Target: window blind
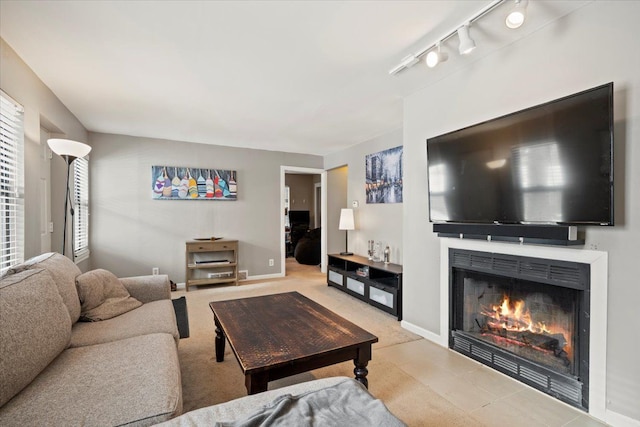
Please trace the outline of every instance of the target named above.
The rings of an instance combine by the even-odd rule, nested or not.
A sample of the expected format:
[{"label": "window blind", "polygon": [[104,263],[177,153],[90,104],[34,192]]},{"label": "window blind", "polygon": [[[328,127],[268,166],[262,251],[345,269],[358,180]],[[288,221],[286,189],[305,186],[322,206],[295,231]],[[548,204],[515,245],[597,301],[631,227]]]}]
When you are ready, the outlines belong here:
[{"label": "window blind", "polygon": [[89,184],[88,160],[84,158],[77,158],[74,162],[74,203],[75,207],[74,224],[74,242],[73,246],[75,262],[87,258],[89,254]]},{"label": "window blind", "polygon": [[24,151],[23,107],[0,90],[0,229],[1,242],[0,247],[0,275],[13,265],[23,262],[24,258]]}]

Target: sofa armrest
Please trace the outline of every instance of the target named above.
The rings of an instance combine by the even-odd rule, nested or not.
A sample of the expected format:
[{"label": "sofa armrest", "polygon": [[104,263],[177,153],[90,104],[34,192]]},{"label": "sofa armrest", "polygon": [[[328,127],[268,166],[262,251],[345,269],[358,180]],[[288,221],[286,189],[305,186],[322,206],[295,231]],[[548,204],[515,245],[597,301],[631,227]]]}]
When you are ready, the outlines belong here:
[{"label": "sofa armrest", "polygon": [[147,303],[153,301],[165,299],[171,299],[170,281],[168,275],[147,275],[145,276],[140,276],[121,278],[119,279],[127,289],[130,295],[143,303]]}]

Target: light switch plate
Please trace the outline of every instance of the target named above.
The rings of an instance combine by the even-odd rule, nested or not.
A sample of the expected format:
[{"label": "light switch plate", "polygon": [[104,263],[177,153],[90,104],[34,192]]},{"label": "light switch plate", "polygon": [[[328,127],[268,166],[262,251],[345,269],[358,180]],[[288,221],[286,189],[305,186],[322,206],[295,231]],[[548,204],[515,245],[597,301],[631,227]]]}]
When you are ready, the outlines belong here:
[{"label": "light switch plate", "polygon": [[352,207],[354,208],[358,208],[359,204],[360,203],[356,200],[352,201]]}]

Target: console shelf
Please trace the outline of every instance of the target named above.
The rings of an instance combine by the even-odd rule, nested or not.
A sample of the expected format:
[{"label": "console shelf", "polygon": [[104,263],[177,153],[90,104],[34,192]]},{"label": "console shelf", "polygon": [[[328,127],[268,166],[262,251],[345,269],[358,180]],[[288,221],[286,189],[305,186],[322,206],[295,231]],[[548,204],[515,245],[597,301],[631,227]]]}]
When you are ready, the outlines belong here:
[{"label": "console shelf", "polygon": [[375,307],[393,315],[402,321],[402,265],[371,261],[364,257],[356,255],[348,255],[330,254],[328,258],[327,283],[332,286]]},{"label": "console shelf", "polygon": [[189,291],[189,286],[200,285],[206,285],[228,283],[238,284],[237,278],[238,258],[238,240],[233,240],[220,239],[212,241],[190,241],[186,242],[186,290]]}]

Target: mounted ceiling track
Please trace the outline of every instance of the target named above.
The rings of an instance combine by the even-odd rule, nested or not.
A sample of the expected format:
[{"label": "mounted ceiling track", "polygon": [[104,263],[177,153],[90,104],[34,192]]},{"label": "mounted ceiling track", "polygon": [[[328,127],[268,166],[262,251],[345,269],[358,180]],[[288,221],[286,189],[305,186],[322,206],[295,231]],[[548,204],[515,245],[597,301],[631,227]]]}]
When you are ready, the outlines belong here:
[{"label": "mounted ceiling track", "polygon": [[394,75],[418,63],[423,56],[427,55],[426,60],[427,65],[431,68],[435,67],[438,63],[446,61],[448,56],[445,52],[441,52],[441,47],[444,42],[457,35],[459,39],[459,54],[464,55],[471,53],[476,47],[475,41],[470,36],[469,31],[469,27],[477,21],[494,10],[503,3],[507,1],[513,1],[514,5],[510,12],[506,15],[505,24],[506,26],[513,29],[518,28],[524,23],[526,8],[528,0],[495,0],[459,25],[429,45],[417,52],[409,55],[402,59],[398,65],[389,71],[389,75]]}]

